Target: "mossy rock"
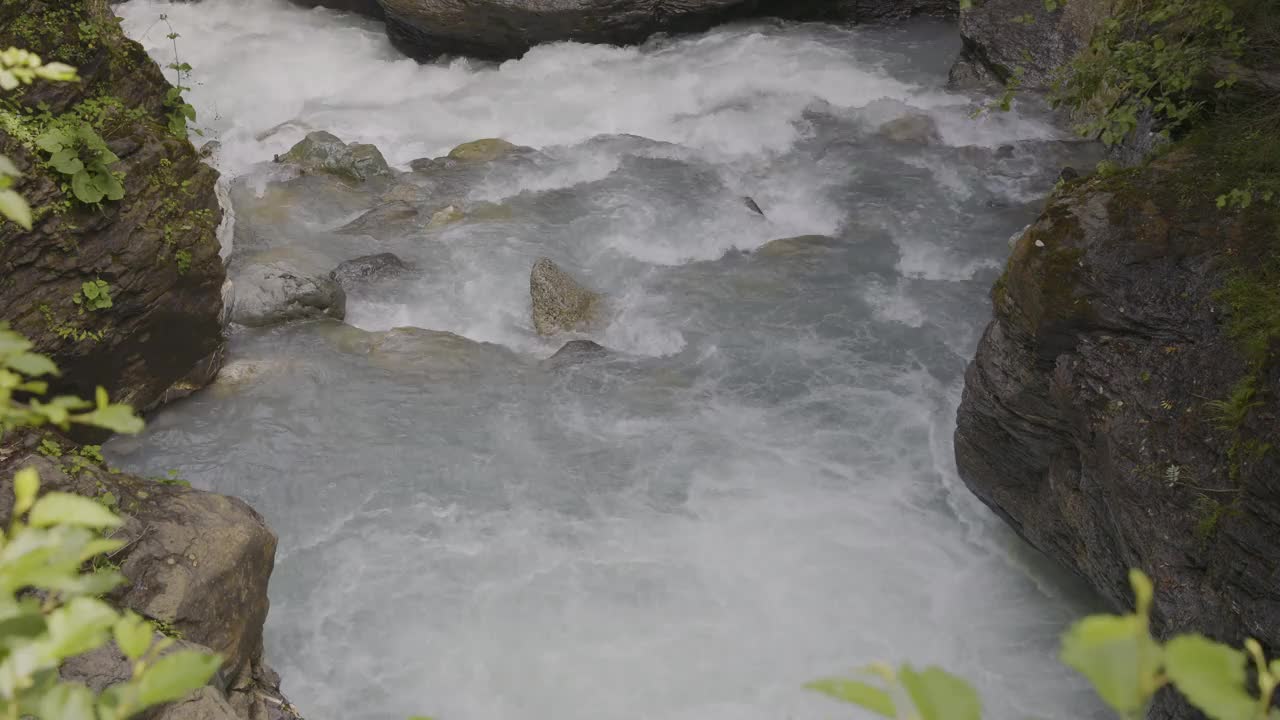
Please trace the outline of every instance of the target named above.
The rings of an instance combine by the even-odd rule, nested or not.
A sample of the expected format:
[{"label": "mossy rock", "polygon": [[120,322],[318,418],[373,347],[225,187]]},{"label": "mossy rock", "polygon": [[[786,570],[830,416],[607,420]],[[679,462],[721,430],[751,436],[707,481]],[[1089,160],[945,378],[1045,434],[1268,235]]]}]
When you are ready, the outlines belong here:
[{"label": "mossy rock", "polygon": [[[142,47],[124,36],[107,2],[100,0],[0,0],[0,47],[20,46],[38,53],[46,62],[59,61],[77,66],[81,80],[76,83],[39,82],[5,94],[8,133],[0,130],[0,149],[25,173],[20,189],[35,210],[36,222],[31,232],[0,222],[0,316],[65,370],[50,390],[91,397],[97,385],[144,411],[205,385],[217,371],[223,352],[221,289],[225,278],[216,231],[222,216],[215,193],[217,173],[202,162],[188,140],[170,131],[165,103],[170,84]],[[120,157],[110,168],[123,177],[124,198],[93,206],[82,204],[66,188],[66,178],[51,170],[32,140],[50,122],[87,123]],[[107,282],[114,305],[85,313],[73,302],[84,282]]]},{"label": "mossy rock", "polygon": [[375,177],[391,177],[393,173],[378,148],[370,144],[347,144],[333,134],[321,130],[309,134],[279,158],[280,162],[296,165],[304,172],[323,172],[356,182],[362,182]]},{"label": "mossy rock", "polygon": [[522,150],[521,147],[502,139],[495,138],[477,140],[462,144],[452,149],[448,154],[448,158],[465,162],[490,162],[510,155]]}]

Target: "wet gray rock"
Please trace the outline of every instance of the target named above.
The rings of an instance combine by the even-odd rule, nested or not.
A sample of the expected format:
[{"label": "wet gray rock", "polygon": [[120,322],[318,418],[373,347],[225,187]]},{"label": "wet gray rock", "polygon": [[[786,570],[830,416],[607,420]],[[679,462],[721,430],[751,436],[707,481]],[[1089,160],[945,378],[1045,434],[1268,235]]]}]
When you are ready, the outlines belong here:
[{"label": "wet gray rock", "polygon": [[380,0],[386,14],[387,32],[394,44],[407,53],[421,59],[452,54],[499,60],[518,57],[537,44],[567,40],[622,45],[636,44],[657,33],[701,32],[729,20],[769,15],[801,19],[846,20],[865,22],[902,18],[921,13],[954,14],[953,2],[946,0],[468,0]]},{"label": "wet gray rock", "polygon": [[233,278],[233,306],[231,314],[231,321],[248,326],[265,326],[293,320],[321,318],[344,319],[346,303],[345,291],[335,279],[325,274],[309,272],[287,258],[250,261]]},{"label": "wet gray rock", "polygon": [[381,253],[355,258],[342,263],[330,273],[330,277],[340,285],[344,291],[349,292],[355,288],[375,283],[401,275],[409,269],[408,265],[397,256],[391,253]]},{"label": "wet gray rock", "polygon": [[599,311],[601,295],[584,287],[550,260],[541,257],[533,266],[530,278],[532,313],[533,324],[538,334],[546,336],[583,329],[594,320]]},{"label": "wet gray rock", "polygon": [[[1054,195],[1040,217],[1017,240],[1006,270],[992,291],[994,313],[967,373],[954,444],[958,466],[965,484],[1031,544],[1086,579],[1115,608],[1129,608],[1128,569],[1142,568],[1155,580],[1154,630],[1160,634],[1195,631],[1236,646],[1249,635],[1271,648],[1280,647],[1280,585],[1276,581],[1280,539],[1280,452],[1260,449],[1280,447],[1280,367],[1253,367],[1241,339],[1232,336],[1230,319],[1239,311],[1219,293],[1244,268],[1256,268],[1275,253],[1275,226],[1262,214],[1222,214],[1209,196],[1186,189],[1213,167],[1185,149],[1172,151],[1132,175],[1090,178]],[[1251,372],[1256,384],[1255,404],[1228,428],[1211,401],[1228,397]],[[1200,715],[1166,697],[1159,717],[1194,718]]]},{"label": "wet gray rock", "polygon": [[286,153],[278,158],[279,162],[293,164],[305,172],[319,172],[331,174],[347,180],[361,182],[374,177],[387,177],[393,174],[381,153],[375,146],[367,144],[347,144],[329,132],[317,131],[309,134]]},{"label": "wet gray rock", "polygon": [[453,158],[443,157],[441,158],[420,158],[411,161],[409,165],[411,170],[417,173],[430,174],[456,168],[462,162]]}]

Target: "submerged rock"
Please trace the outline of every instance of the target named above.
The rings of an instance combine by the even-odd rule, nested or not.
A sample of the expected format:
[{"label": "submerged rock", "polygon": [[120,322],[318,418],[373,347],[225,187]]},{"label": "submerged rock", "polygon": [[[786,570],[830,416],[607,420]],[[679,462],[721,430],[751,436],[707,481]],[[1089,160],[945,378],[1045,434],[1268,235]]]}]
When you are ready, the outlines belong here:
[{"label": "submerged rock", "polygon": [[397,256],[391,253],[381,253],[359,257],[343,262],[330,273],[330,277],[340,285],[344,291],[348,292],[357,287],[374,283],[401,275],[409,269],[408,265]]},{"label": "submerged rock", "polygon": [[819,235],[808,235],[770,241],[755,251],[756,255],[767,257],[788,257],[808,255],[825,252],[830,250],[837,246],[838,242],[835,238]]},{"label": "submerged rock", "polygon": [[930,116],[920,113],[913,113],[888,121],[879,127],[878,132],[881,136],[894,142],[927,145],[937,143],[941,140],[937,127],[936,121]]},{"label": "submerged rock", "polygon": [[464,212],[455,205],[449,205],[433,213],[428,225],[428,229],[436,229],[459,222],[465,218]]},{"label": "submerged rock", "polygon": [[558,368],[604,358],[610,354],[607,348],[593,341],[587,340],[574,340],[568,342],[546,361],[552,368]]},{"label": "submerged rock", "polygon": [[403,200],[393,200],[379,205],[363,214],[337,231],[343,234],[375,234],[381,230],[387,225],[415,220],[419,214],[418,208],[411,203]]},{"label": "submerged rock", "polygon": [[329,275],[306,271],[297,263],[285,258],[272,258],[259,261],[248,260],[233,279],[234,302],[231,317],[232,321],[246,326],[263,326],[294,320],[328,317],[341,320],[345,317],[346,295],[340,284]]},{"label": "submerged rock", "polygon": [[381,153],[375,146],[368,144],[347,144],[329,132],[317,131],[309,134],[278,159],[279,162],[296,165],[304,172],[321,172],[331,174],[348,180],[360,182],[376,177],[389,176],[393,174]]},{"label": "submerged rock", "polygon": [[598,313],[601,299],[600,295],[584,287],[547,258],[540,258],[533,266],[530,279],[533,325],[538,334],[546,336],[578,330],[590,324]]},{"label": "submerged rock", "polygon": [[323,7],[331,9],[355,13],[380,20],[385,17],[381,6],[377,0],[290,0],[294,3],[306,7]]},{"label": "submerged rock", "polygon": [[[1081,575],[1116,608],[1129,607],[1128,570],[1141,567],[1155,579],[1154,629],[1158,635],[1193,630],[1235,645],[1250,635],[1269,647],[1280,647],[1280,585],[1275,582],[1280,539],[1280,415],[1280,368],[1257,364],[1255,351],[1231,329],[1263,310],[1248,308],[1248,297],[1267,297],[1269,281],[1248,281],[1277,250],[1275,227],[1265,213],[1222,213],[1210,193],[1196,190],[1215,171],[1210,151],[1199,157],[1183,148],[1135,172],[1078,183],[1055,195],[1037,221],[1018,239],[1005,272],[992,291],[995,318],[986,329],[967,375],[955,439],[957,464],[966,485],[1034,546]],[[1240,282],[1257,283],[1241,300],[1227,300],[1222,291]],[[1225,415],[1243,382],[1251,394]],[[1199,717],[1183,706],[1172,717]]]},{"label": "submerged rock", "polygon": [[476,341],[445,331],[436,331],[413,327],[401,327],[380,333],[366,333],[362,339],[353,335],[346,341],[352,349],[363,348],[373,364],[393,372],[419,376],[426,381],[447,381],[460,375],[473,376],[481,367],[500,367],[514,370],[521,364],[520,357],[501,345]]}]

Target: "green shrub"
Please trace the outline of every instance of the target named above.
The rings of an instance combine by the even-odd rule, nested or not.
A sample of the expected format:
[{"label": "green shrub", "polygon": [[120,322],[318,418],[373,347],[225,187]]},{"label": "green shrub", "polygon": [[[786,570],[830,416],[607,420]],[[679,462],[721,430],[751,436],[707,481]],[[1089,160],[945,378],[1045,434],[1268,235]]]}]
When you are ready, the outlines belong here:
[{"label": "green shrub", "polygon": [[[156,639],[152,624],[130,611],[121,612],[98,598],[121,584],[125,579],[109,562],[95,563],[95,559],[123,548],[125,543],[109,536],[123,522],[106,504],[72,494],[53,492],[38,497],[39,479],[33,468],[21,469],[14,478],[14,505],[9,529],[0,532],[0,718],[54,720],[124,720],[156,705],[174,701],[207,684],[222,662],[219,656],[190,650],[172,652],[172,639]],[[43,402],[48,385],[41,378],[57,375],[57,368],[48,358],[32,352],[32,343],[0,324],[0,438],[12,429],[50,425],[66,429],[74,422],[124,433],[140,432],[144,423],[126,406],[110,403],[101,387],[94,403],[63,395]],[[82,684],[60,680],[58,670],[63,662],[113,641],[132,664],[132,678],[97,693]],[[102,459],[97,447],[87,445],[78,455],[91,461]]]},{"label": "green shrub", "polygon": [[[1063,636],[1060,660],[1090,681],[1100,698],[1122,718],[1136,720],[1144,717],[1156,692],[1169,685],[1212,720],[1280,720],[1280,711],[1271,706],[1280,678],[1280,658],[1268,662],[1259,643],[1249,638],[1243,651],[1212,641],[1199,634],[1181,634],[1162,644],[1150,634],[1149,623],[1154,586],[1144,573],[1133,569],[1129,578],[1135,594],[1135,612],[1123,615],[1096,614],[1075,623]],[[809,688],[893,720],[981,720],[981,706],[977,694],[966,681],[933,666],[918,672],[907,664],[898,669],[881,664],[866,667],[857,678],[828,678],[809,684]],[[1257,677],[1254,685],[1248,681],[1250,662]]]},{"label": "green shrub", "polygon": [[[60,63],[44,64],[39,56],[24,50],[10,48],[0,52],[0,91],[10,91],[21,85],[30,84],[39,78],[53,81],[72,81],[76,79],[76,69]],[[25,229],[31,230],[33,218],[28,203],[12,187],[21,174],[9,158],[0,153],[0,219],[14,222]]]}]

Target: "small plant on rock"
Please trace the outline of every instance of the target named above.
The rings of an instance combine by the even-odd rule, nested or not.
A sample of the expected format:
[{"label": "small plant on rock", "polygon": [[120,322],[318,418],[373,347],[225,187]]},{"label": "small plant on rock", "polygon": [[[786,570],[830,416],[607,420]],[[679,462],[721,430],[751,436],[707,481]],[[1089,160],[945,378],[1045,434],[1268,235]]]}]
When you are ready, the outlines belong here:
[{"label": "small plant on rock", "polygon": [[82,283],[81,291],[73,297],[73,302],[84,310],[92,311],[110,308],[113,304],[110,294],[110,286],[105,280],[96,279]]},{"label": "small plant on rock", "polygon": [[125,190],[120,178],[109,167],[120,160],[109,148],[106,143],[88,123],[81,122],[72,124],[56,124],[39,137],[36,142],[39,148],[50,154],[49,166],[59,173],[68,177],[72,194],[82,203],[95,205],[104,200],[116,201],[124,198]]},{"label": "small plant on rock", "polygon": [[[1060,660],[1090,681],[1100,698],[1123,720],[1144,718],[1156,692],[1171,685],[1193,706],[1213,720],[1280,720],[1280,711],[1271,706],[1280,684],[1280,659],[1267,660],[1258,641],[1246,639],[1243,651],[1213,641],[1199,634],[1180,634],[1162,643],[1152,636],[1149,628],[1154,589],[1149,577],[1133,569],[1129,576],[1135,597],[1135,611],[1124,615],[1093,614],[1074,624],[1063,636]],[[933,666],[919,671],[907,664],[897,669],[879,663],[861,670],[862,678],[830,678],[811,683],[807,687],[891,720],[980,720],[982,712],[977,693],[965,680]],[[1249,681],[1251,663],[1255,681]]]}]

